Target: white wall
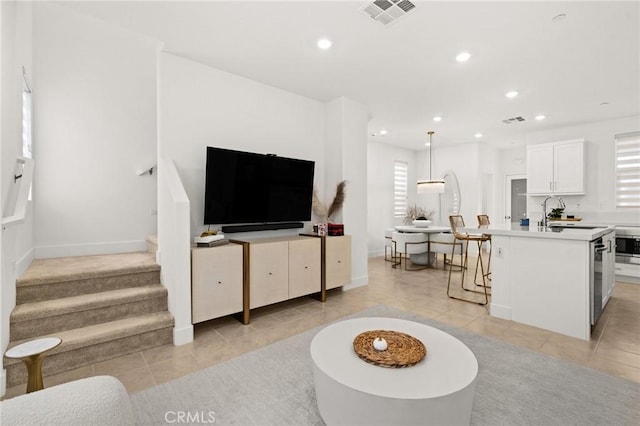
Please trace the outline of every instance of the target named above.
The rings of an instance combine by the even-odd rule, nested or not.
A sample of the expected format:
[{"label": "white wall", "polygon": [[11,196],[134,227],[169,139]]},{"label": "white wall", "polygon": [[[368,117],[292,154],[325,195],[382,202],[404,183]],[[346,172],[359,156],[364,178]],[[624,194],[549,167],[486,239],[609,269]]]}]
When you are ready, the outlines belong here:
[{"label": "white wall", "polygon": [[160,134],[159,155],[173,159],[179,172],[191,204],[191,236],[199,235],[205,228],[203,224],[203,208],[206,153],[206,145],[260,153],[274,153],[281,156],[315,161],[315,184],[319,189],[320,196],[324,196],[324,105],[320,102],[269,86],[166,53],[161,53],[159,63],[160,83],[159,88]]},{"label": "white wall", "polygon": [[[586,139],[585,180],[585,196],[567,196],[563,197],[567,207],[565,212],[579,216],[588,221],[599,221],[615,224],[632,223],[639,224],[640,209],[616,209],[615,204],[615,159],[614,138],[616,134],[626,133],[640,130],[640,116],[604,121],[531,133],[527,135],[527,144],[531,145],[536,144],[582,138]],[[539,205],[542,200],[538,197],[528,197],[529,211],[533,210],[531,217],[541,216]]]},{"label": "white wall", "polygon": [[481,201],[480,185],[481,177],[481,172],[479,167],[480,155],[480,145],[477,143],[469,143],[446,146],[437,146],[434,148],[433,155],[434,178],[442,176],[446,171],[453,171],[457,178],[460,188],[460,214],[464,217],[466,225],[471,226],[477,225],[476,215],[480,213]]},{"label": "white wall", "polygon": [[[368,283],[367,244],[367,131],[368,113],[365,106],[346,98],[340,98],[326,104],[326,135],[325,154],[328,166],[326,181],[327,191],[335,187],[335,182],[347,180],[347,194],[341,214],[335,222],[340,223],[340,216],[345,228],[345,233],[351,235],[351,283],[344,287],[347,289],[363,285]],[[340,169],[335,165],[340,164]]]},{"label": "white wall", "polygon": [[[497,208],[498,199],[501,197],[503,177],[500,168],[500,157],[499,150],[487,144],[479,144],[479,170],[480,176],[479,199],[479,205],[477,214],[487,214],[494,223],[498,223],[497,219],[502,214],[502,210]],[[477,224],[477,217],[469,218],[471,224]]]},{"label": "white wall", "polygon": [[367,147],[367,217],[368,257],[382,256],[384,252],[384,230],[402,224],[404,218],[394,218],[394,161],[406,162],[408,166],[409,192],[408,205],[413,205],[416,201],[416,189],[414,183],[416,179],[416,152],[382,143],[370,142]]},{"label": "white wall", "polygon": [[34,148],[36,167],[34,181],[36,258],[128,251],[145,249],[145,237],[156,232],[156,218],[151,211],[156,209],[157,189],[156,176],[136,176],[136,170],[156,163],[156,62],[157,42],[86,16],[52,2],[34,2],[34,11],[34,113],[36,144]]},{"label": "white wall", "polygon": [[[368,228],[369,242],[369,256],[380,256],[384,254],[384,229],[402,224],[402,218],[393,219],[393,160],[407,161],[409,165],[409,193],[408,202],[410,206],[415,204],[428,210],[437,210],[433,223],[449,226],[447,212],[441,213],[439,194],[416,194],[415,183],[418,176],[429,177],[429,164],[428,151],[412,151],[390,146],[380,143],[368,143],[368,162],[369,224]],[[439,178],[446,172],[452,171],[456,175],[460,188],[461,212],[468,226],[477,226],[476,214],[485,213],[491,217],[499,215],[504,176],[501,170],[500,154],[498,150],[478,143],[462,144],[447,146],[438,146],[434,139],[434,148],[432,153],[433,179]],[[483,181],[489,182],[489,187],[483,188]]]}]

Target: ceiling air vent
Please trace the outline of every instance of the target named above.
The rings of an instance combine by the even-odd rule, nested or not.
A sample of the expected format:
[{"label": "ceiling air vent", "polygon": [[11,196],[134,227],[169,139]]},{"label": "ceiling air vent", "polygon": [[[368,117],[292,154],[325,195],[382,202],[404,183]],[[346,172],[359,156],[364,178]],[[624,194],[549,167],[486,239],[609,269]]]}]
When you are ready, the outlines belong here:
[{"label": "ceiling air vent", "polygon": [[361,10],[371,18],[385,25],[389,24],[393,22],[415,8],[415,4],[408,0],[376,0],[371,3],[367,3]]},{"label": "ceiling air vent", "polygon": [[501,121],[505,124],[510,124],[518,122],[524,122],[525,120],[526,119],[520,116],[516,116],[518,117],[508,118]]}]

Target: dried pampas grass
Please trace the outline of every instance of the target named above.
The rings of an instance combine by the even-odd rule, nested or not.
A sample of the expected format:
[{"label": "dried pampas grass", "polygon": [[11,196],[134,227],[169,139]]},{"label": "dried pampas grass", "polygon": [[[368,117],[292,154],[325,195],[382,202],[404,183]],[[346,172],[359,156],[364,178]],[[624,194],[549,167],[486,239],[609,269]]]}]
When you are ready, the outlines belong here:
[{"label": "dried pampas grass", "polygon": [[317,192],[314,188],[312,205],[312,209],[315,214],[320,217],[322,221],[328,221],[332,216],[340,211],[344,203],[346,196],[345,189],[347,181],[346,180],[341,182],[337,185],[336,194],[332,202],[328,207],[320,201],[317,195]]},{"label": "dried pampas grass", "polygon": [[326,218],[328,215],[328,211],[325,205],[319,200],[316,189],[314,189],[313,192],[312,209],[314,213],[318,216],[322,218]]},{"label": "dried pampas grass", "polygon": [[337,213],[341,209],[345,199],[346,195],[345,191],[346,181],[341,181],[337,186],[336,195],[333,200],[328,210],[327,215],[328,219],[332,217],[334,213]]}]

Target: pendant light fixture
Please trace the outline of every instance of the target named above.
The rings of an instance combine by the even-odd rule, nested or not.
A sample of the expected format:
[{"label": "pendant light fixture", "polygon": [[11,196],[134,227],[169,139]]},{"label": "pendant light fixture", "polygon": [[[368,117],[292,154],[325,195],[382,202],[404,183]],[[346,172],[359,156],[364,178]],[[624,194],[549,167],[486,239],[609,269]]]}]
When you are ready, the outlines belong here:
[{"label": "pendant light fixture", "polygon": [[444,187],[444,180],[440,179],[438,180],[434,180],[431,178],[432,172],[432,163],[431,159],[432,145],[432,137],[435,131],[428,131],[429,139],[429,180],[425,180],[421,179],[417,181],[417,193],[421,194],[434,193],[443,193],[445,188]]}]

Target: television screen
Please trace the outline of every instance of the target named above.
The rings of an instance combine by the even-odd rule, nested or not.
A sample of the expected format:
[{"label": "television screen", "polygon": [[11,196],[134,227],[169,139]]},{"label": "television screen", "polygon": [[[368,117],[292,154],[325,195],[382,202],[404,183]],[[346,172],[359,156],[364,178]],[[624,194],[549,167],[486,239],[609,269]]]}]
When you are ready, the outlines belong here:
[{"label": "television screen", "polygon": [[223,224],[264,223],[294,221],[307,221],[311,219],[314,171],[315,162],[303,160],[211,147],[207,147],[204,213],[204,224]]}]

